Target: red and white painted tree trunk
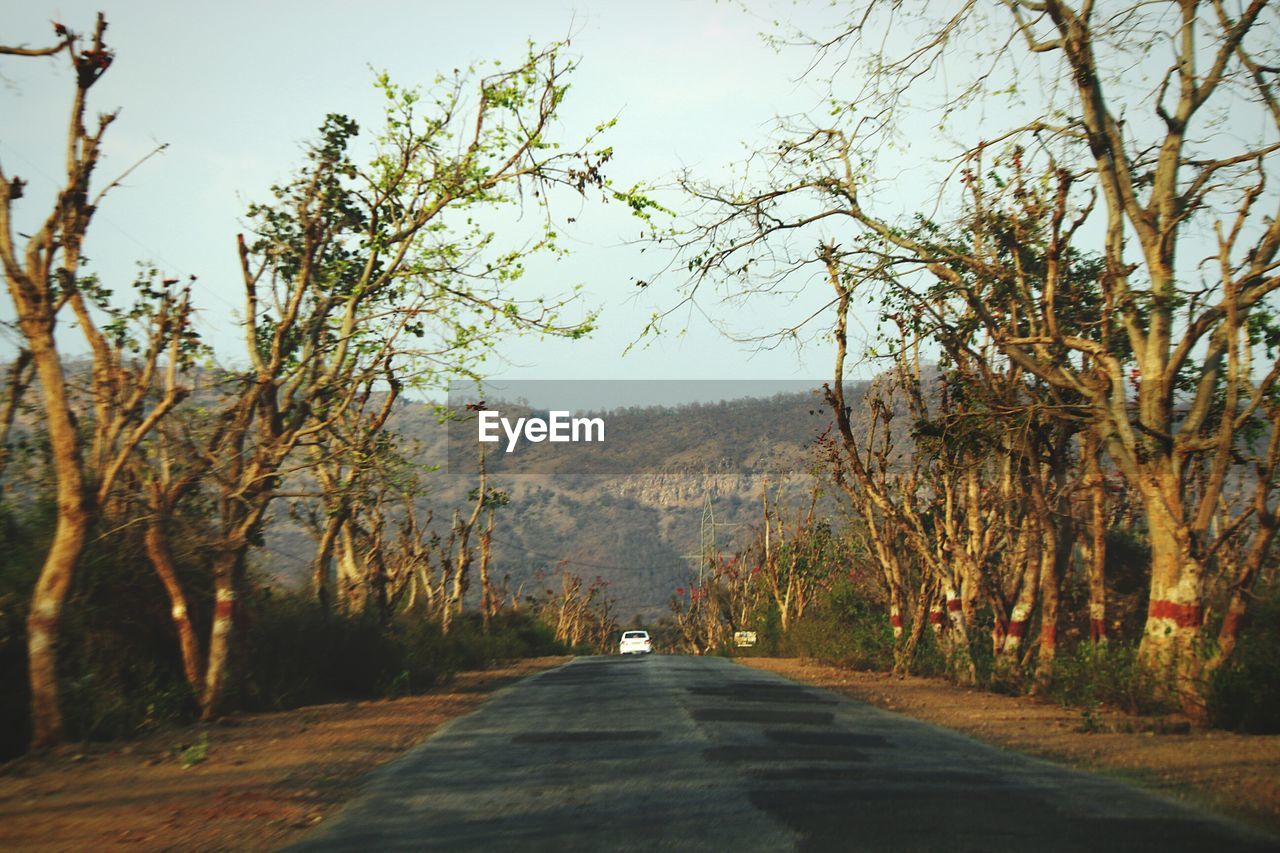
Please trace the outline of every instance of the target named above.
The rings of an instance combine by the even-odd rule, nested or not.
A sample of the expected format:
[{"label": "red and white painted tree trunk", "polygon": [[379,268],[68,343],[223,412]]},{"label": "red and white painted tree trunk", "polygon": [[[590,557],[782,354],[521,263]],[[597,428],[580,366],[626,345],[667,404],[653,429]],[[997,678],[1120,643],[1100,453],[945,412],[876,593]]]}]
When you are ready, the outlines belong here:
[{"label": "red and white painted tree trunk", "polygon": [[951,583],[945,585],[945,595],[948,620],[946,633],[947,651],[954,677],[961,684],[971,685],[977,683],[976,670],[970,651],[968,632],[963,610],[963,599]]},{"label": "red and white painted tree trunk", "polygon": [[1185,527],[1169,509],[1177,506],[1180,495],[1167,502],[1169,496],[1155,490],[1143,494],[1152,551],[1148,612],[1139,654],[1146,667],[1159,679],[1162,689],[1173,689],[1186,713],[1199,720],[1204,714],[1204,686],[1201,682],[1198,644],[1204,619],[1203,598],[1203,567],[1192,552]]},{"label": "red and white painted tree trunk", "polygon": [[156,519],[148,523],[144,536],[144,543],[148,556],[168,595],[171,607],[171,616],[178,638],[185,676],[194,697],[200,697],[203,687],[202,669],[199,644],[190,616],[187,598],[179,580],[161,521]]},{"label": "red and white painted tree trunk", "polygon": [[1041,574],[1040,631],[1037,651],[1035,676],[1038,687],[1043,688],[1052,679],[1057,646],[1057,638],[1062,581],[1069,565],[1074,534],[1069,520],[1064,519],[1060,524],[1049,520],[1044,525],[1043,549],[1041,563]]},{"label": "red and white painted tree trunk", "polygon": [[239,593],[238,570],[242,560],[242,553],[238,550],[233,553],[221,555],[215,569],[215,605],[211,627],[203,695],[201,699],[202,719],[214,719],[223,712],[231,669],[231,660],[236,628]]}]

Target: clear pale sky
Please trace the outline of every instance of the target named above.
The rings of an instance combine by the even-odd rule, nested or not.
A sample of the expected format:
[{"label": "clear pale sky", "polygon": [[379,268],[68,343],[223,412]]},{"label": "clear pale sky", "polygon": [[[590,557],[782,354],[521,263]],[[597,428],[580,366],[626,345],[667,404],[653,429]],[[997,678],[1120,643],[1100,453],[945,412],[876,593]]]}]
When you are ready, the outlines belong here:
[{"label": "clear pale sky", "polygon": [[[107,13],[116,62],[92,92],[91,112],[122,107],[121,117],[109,131],[102,177],[113,176],[162,141],[170,145],[109,197],[92,228],[87,251],[95,269],[122,291],[132,279],[135,261],[152,260],[170,275],[198,274],[199,327],[227,363],[239,361],[234,312],[240,305],[234,241],[245,207],[299,164],[301,147],[328,112],[347,113],[368,129],[376,125],[379,98],[371,87],[371,65],[403,84],[430,82],[437,74],[481,60],[519,60],[529,39],[541,44],[573,34],[571,51],[582,61],[563,113],[563,140],[576,140],[602,119],[620,116],[608,140],[617,152],[609,174],[618,186],[663,181],[684,167],[711,178],[768,136],[773,115],[811,109],[821,98],[816,85],[799,79],[808,55],[802,51],[777,53],[759,37],[777,18],[818,30],[836,14],[828,5],[751,0],[749,9],[729,2],[400,2],[118,2],[5,2],[0,13],[0,41],[11,44],[52,44],[51,19],[86,32],[99,8]],[[726,339],[702,315],[689,316],[686,331],[623,356],[651,312],[674,304],[677,278],[640,292],[633,281],[650,278],[665,261],[654,248],[640,254],[638,223],[617,204],[582,208],[570,259],[534,265],[525,283],[532,290],[553,293],[582,282],[588,305],[603,309],[601,329],[586,341],[512,341],[501,376],[526,379],[809,378],[829,375],[831,352],[824,346],[756,353]],[[0,64],[0,163],[31,182],[19,213],[44,214],[55,185],[71,87],[66,58],[28,60],[6,57]],[[742,332],[765,331],[809,313],[820,293],[789,304],[784,300],[716,311],[712,316]]]}]

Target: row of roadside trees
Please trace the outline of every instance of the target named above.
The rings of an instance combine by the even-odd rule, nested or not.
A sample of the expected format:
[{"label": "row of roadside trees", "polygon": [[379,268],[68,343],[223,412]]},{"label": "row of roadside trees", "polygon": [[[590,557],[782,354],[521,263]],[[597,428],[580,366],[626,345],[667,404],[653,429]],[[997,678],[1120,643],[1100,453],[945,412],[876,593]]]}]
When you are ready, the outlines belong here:
[{"label": "row of roadside trees", "polygon": [[[239,367],[218,368],[192,321],[200,284],[147,271],[128,290],[95,277],[84,252],[96,213],[121,178],[101,178],[100,161],[116,112],[90,117],[91,90],[114,63],[104,16],[85,34],[55,23],[53,42],[44,47],[0,46],[4,60],[65,59],[72,76],[63,181],[46,213],[34,215],[23,178],[0,170],[0,254],[20,348],[5,386],[0,465],[14,462],[10,447],[29,447],[21,476],[0,476],[9,502],[42,497],[26,466],[43,463],[56,494],[52,534],[25,613],[33,746],[48,746],[64,736],[59,664],[68,595],[89,546],[110,531],[142,528],[148,561],[166,590],[187,684],[206,718],[226,709],[245,612],[249,559],[272,507],[284,496],[314,507],[316,591],[326,606],[387,616],[408,601],[447,628],[465,593],[478,537],[484,574],[494,513],[504,498],[481,478],[470,514],[455,515],[446,538],[434,534],[413,508],[424,485],[385,426],[402,393],[473,376],[486,351],[509,335],[529,332],[574,338],[588,333],[594,320],[572,298],[523,298],[518,283],[530,256],[559,252],[550,204],[559,189],[579,195],[607,192],[602,170],[612,152],[596,143],[603,126],[577,146],[555,141],[552,127],[574,66],[554,44],[493,73],[455,72],[424,92],[378,77],[384,119],[368,138],[347,116],[328,115],[295,174],[247,212],[252,230],[226,240],[239,259],[242,350],[218,357]],[[197,583],[180,564],[191,519],[198,519],[204,546]],[[496,233],[503,210],[519,205],[534,228]],[[485,626],[500,605],[484,601]]]},{"label": "row of roadside trees", "polygon": [[[1206,684],[1230,662],[1252,601],[1275,574],[1280,449],[1279,200],[1275,168],[1280,149],[1280,21],[1267,2],[1073,3],[1057,0],[906,4],[872,1],[852,4],[835,33],[793,36],[815,50],[814,76],[830,70],[822,115],[788,118],[733,185],[682,182],[697,203],[697,223],[669,235],[688,255],[688,300],[720,282],[739,300],[802,286],[827,289],[816,318],[830,318],[837,359],[827,394],[834,427],[824,442],[827,469],[850,503],[863,556],[881,580],[903,667],[928,622],[941,632],[956,677],[972,681],[971,637],[979,612],[991,614],[991,643],[1003,667],[1027,664],[1027,636],[1035,623],[1038,673],[1052,675],[1063,580],[1078,567],[1087,575],[1092,640],[1105,642],[1107,537],[1123,514],[1149,554],[1140,660],[1192,715],[1204,717]],[[847,363],[864,355],[849,339],[849,322],[868,304],[876,307],[865,357],[880,361],[882,378],[866,399],[845,398]],[[943,168],[937,183],[913,198],[907,176],[931,159]],[[803,322],[777,336],[799,336]]]}]

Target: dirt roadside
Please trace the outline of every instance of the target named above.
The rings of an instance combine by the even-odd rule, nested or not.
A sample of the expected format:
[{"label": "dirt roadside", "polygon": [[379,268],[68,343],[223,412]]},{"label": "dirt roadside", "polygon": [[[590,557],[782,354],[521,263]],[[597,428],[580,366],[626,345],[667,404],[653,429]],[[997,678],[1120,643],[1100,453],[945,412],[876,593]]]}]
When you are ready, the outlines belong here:
[{"label": "dirt roadside", "polygon": [[738,661],[893,711],[959,731],[984,742],[1131,781],[1143,787],[1198,804],[1280,835],[1280,736],[1243,735],[1219,731],[1190,729],[1173,721],[1156,721],[1105,711],[1086,716],[1080,711],[1026,697],[1009,696],[958,687],[941,680],[910,677],[899,679],[888,674],[848,670],[801,659],[737,657]]},{"label": "dirt roadside", "polygon": [[567,657],[533,659],[479,672],[464,673],[427,694],[400,699],[311,706],[285,712],[237,716],[212,725],[166,730],[132,742],[82,746],[52,755],[20,758],[0,766],[0,849],[63,851],[127,848],[146,850],[273,850],[295,840],[353,795],[363,776],[431,735],[439,726],[474,709],[494,691],[529,674],[567,662]]}]

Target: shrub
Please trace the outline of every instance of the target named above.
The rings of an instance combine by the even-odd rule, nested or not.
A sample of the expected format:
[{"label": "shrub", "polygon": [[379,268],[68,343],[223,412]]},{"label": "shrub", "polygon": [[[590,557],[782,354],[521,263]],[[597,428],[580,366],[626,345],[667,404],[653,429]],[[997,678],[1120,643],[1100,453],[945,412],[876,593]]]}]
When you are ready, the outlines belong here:
[{"label": "shrub", "polygon": [[1088,708],[1103,704],[1131,713],[1146,714],[1166,713],[1175,709],[1170,699],[1160,697],[1171,695],[1138,660],[1137,645],[1114,642],[1098,646],[1082,642],[1069,654],[1058,655],[1048,689],[1048,695],[1066,705]]},{"label": "shrub", "polygon": [[1214,725],[1243,732],[1275,734],[1280,732],[1280,657],[1276,654],[1280,646],[1280,592],[1274,592],[1255,604],[1230,664],[1217,672],[1210,683],[1209,698],[1209,714]]},{"label": "shrub", "polygon": [[816,605],[780,639],[784,653],[810,657],[837,665],[863,669],[890,670],[893,665],[893,636],[883,608],[876,606],[863,597],[846,580],[835,584],[828,598]]},{"label": "shrub", "polygon": [[[525,613],[501,614],[486,635],[476,614],[462,614],[448,638],[436,624],[405,616],[383,626],[375,618],[327,613],[307,595],[274,593],[265,589],[245,598],[244,621],[233,650],[231,706],[249,710],[275,710],[322,702],[402,695],[428,689],[461,669],[482,667],[499,660],[567,652],[548,628]],[[69,739],[123,739],[164,725],[193,720],[198,708],[185,679],[167,597],[140,547],[138,526],[127,527],[93,542],[78,567],[65,609],[59,659],[63,715]],[[20,513],[0,505],[0,552],[7,555],[0,567],[0,760],[22,753],[30,737],[25,620],[28,603],[53,525],[50,507],[34,502]],[[177,556],[198,636],[207,643],[212,597],[208,569],[200,563],[199,530],[192,528]]]},{"label": "shrub", "polygon": [[41,556],[47,550],[53,527],[53,509],[48,501],[36,501],[23,510],[0,503],[0,552],[5,556],[0,562],[0,760],[20,754],[25,749],[30,737],[29,702],[25,624],[31,592],[39,570]]},{"label": "shrub", "polygon": [[478,613],[464,613],[454,620],[449,636],[442,634],[438,623],[405,615],[384,626],[371,616],[328,614],[307,595],[268,596],[256,602],[244,646],[245,662],[239,706],[251,709],[281,709],[329,701],[408,695],[426,690],[463,670],[481,668],[502,660],[568,652],[564,646],[554,640],[551,630],[524,613],[504,613],[492,620],[490,633],[484,634]]},{"label": "shrub", "polygon": [[235,653],[242,665],[231,670],[240,676],[233,684],[231,705],[249,710],[276,710],[323,702],[380,696],[383,687],[400,671],[394,642],[373,618],[337,615],[325,611],[307,595],[262,595],[250,600],[244,633]]},{"label": "shrub", "polygon": [[[64,721],[68,738],[84,740],[125,737],[170,721],[191,718],[195,709],[184,680],[165,593],[141,552],[139,528],[102,524],[108,532],[93,541],[85,551],[68,594],[59,637],[59,673]],[[0,508],[0,552],[6,555],[0,566],[0,758],[22,753],[30,734],[25,621],[30,595],[49,544],[53,526],[53,509],[38,499],[21,508]]]}]

